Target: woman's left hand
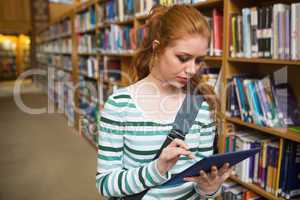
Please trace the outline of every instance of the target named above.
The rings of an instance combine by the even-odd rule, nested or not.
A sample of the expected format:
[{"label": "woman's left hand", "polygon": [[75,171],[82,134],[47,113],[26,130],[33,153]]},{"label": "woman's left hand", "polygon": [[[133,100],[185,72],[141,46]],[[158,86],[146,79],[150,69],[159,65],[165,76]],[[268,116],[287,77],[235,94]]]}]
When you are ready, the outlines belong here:
[{"label": "woman's left hand", "polygon": [[217,191],[218,189],[223,183],[231,174],[233,170],[233,167],[229,167],[229,163],[226,163],[218,170],[216,166],[212,166],[211,168],[211,172],[209,173],[208,174],[201,170],[200,173],[201,174],[197,177],[188,177],[184,178],[185,181],[189,181],[197,183],[200,189],[207,194],[211,194]]}]

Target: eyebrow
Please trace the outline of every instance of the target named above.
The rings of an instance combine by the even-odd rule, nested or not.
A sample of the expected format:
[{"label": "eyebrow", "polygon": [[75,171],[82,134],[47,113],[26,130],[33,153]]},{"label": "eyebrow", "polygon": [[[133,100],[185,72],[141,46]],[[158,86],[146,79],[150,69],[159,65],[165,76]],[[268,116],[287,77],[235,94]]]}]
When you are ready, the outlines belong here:
[{"label": "eyebrow", "polygon": [[[179,52],[179,54],[182,54],[190,56],[195,56],[191,54],[186,52]],[[206,55],[198,55],[200,56],[196,56],[196,58],[205,58]]]}]

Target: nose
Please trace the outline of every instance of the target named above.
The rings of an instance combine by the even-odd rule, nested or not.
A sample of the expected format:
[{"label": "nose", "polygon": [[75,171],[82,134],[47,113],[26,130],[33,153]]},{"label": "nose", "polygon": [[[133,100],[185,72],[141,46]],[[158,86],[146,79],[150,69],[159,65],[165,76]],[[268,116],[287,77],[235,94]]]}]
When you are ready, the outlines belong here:
[{"label": "nose", "polygon": [[194,76],[192,75],[196,74],[197,70],[197,66],[193,60],[191,61],[193,62],[189,62],[186,67],[185,69],[185,73],[189,76]]}]

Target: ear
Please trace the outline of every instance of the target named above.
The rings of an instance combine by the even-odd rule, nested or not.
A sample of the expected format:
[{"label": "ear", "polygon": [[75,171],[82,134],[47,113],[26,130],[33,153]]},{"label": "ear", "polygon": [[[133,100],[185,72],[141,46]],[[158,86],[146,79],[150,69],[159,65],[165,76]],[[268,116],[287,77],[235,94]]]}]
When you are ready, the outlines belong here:
[{"label": "ear", "polygon": [[154,40],[152,44],[152,49],[155,50],[160,44],[161,43],[157,40]]}]

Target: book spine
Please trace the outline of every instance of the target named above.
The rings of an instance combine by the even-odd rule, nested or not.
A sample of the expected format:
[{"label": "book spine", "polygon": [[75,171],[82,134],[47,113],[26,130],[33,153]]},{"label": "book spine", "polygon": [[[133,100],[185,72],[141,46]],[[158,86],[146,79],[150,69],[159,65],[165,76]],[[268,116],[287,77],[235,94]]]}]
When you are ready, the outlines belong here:
[{"label": "book spine", "polygon": [[241,92],[242,92],[239,87],[238,84],[239,81],[237,77],[235,77],[234,76],[233,81],[235,88],[237,96],[239,106],[241,117],[242,120],[245,121],[246,121],[245,111],[243,105],[242,99],[242,95]]},{"label": "book spine", "polygon": [[235,23],[236,17],[233,15],[231,15],[230,22],[230,34],[231,38],[230,43],[231,44],[230,47],[230,55],[232,58],[236,57],[236,52],[237,52],[236,48],[236,44],[235,31],[236,30]]},{"label": "book spine", "polygon": [[257,80],[254,82],[255,90],[257,91],[258,99],[260,106],[262,110],[262,114],[263,120],[262,118],[263,123],[267,126],[269,125],[268,122],[267,113],[267,109],[263,99],[262,88],[260,87],[259,80]]},{"label": "book spine", "polygon": [[300,195],[300,144],[295,142],[291,142],[291,147],[288,171],[287,189],[286,187],[286,189],[287,193],[286,198],[289,199]]},{"label": "book spine", "polygon": [[251,10],[251,57],[255,57],[254,58],[258,57],[258,48],[257,33],[256,35],[257,30],[258,18],[257,13],[257,9],[256,7],[252,7]]},{"label": "book spine", "polygon": [[297,56],[297,28],[296,30],[297,25],[296,20],[297,11],[296,7],[297,8],[295,3],[291,5],[291,58],[292,60],[296,60],[298,59]]},{"label": "book spine", "polygon": [[252,57],[251,56],[251,49],[250,32],[250,9],[248,8],[244,8],[243,10],[242,8],[242,12],[243,30],[243,38],[242,40],[244,48],[244,56],[248,58]]},{"label": "book spine", "polygon": [[258,12],[258,26],[257,31],[258,47],[258,57],[263,57],[263,20],[264,22],[263,17],[263,8],[257,8]]},{"label": "book spine", "polygon": [[283,176],[281,188],[281,195],[282,197],[286,197],[287,193],[286,188],[287,190],[287,182],[289,166],[291,150],[291,143],[290,141],[286,141],[285,146],[286,144],[285,149],[285,154],[284,158],[285,157],[284,161],[285,161],[284,165],[284,169],[282,174]]},{"label": "book spine", "polygon": [[213,27],[214,33],[214,39],[215,43],[214,48],[214,55],[217,56],[221,56],[222,54],[222,41],[223,29],[222,25],[223,17],[221,13],[216,9],[214,9],[213,12],[213,23],[214,29]]},{"label": "book spine", "polygon": [[266,15],[265,20],[266,18],[266,22],[265,28],[266,26],[265,35],[265,47],[264,56],[265,58],[269,58],[272,57],[271,53],[271,49],[272,33],[272,11],[273,11],[272,7],[268,6],[265,11]]},{"label": "book spine", "polygon": [[250,84],[251,80],[245,79],[243,82],[244,92],[245,90],[245,95],[247,99],[247,101],[249,105],[249,115],[253,120],[253,122],[257,124],[258,122],[257,116],[256,116],[254,108],[254,103],[252,99],[253,94],[252,93],[251,89],[250,88]]},{"label": "book spine", "polygon": [[267,147],[267,158],[266,156],[267,161],[266,170],[267,168],[266,183],[265,188],[267,192],[271,192],[271,187],[273,179],[273,166],[272,166],[274,154],[274,150],[272,146],[270,145],[272,144],[268,144]]},{"label": "book spine", "polygon": [[290,33],[290,10],[291,9],[287,8],[284,13],[285,23],[285,44],[284,55],[284,59],[289,60],[290,58],[290,44],[291,40]]},{"label": "book spine", "polygon": [[279,148],[278,143],[274,148],[274,155],[275,153],[273,160],[274,161],[273,164],[274,169],[273,174],[273,180],[271,184],[272,184],[271,191],[276,197],[276,186],[278,178],[278,168],[279,152]]},{"label": "book spine", "polygon": [[244,55],[243,37],[243,30],[244,32],[242,22],[242,16],[237,16],[237,26],[238,34],[237,32],[238,36],[237,34],[238,38],[237,36],[238,48],[238,52],[237,57],[243,57]]},{"label": "book spine", "polygon": [[262,188],[265,188],[266,184],[267,170],[267,143],[265,142],[263,142],[262,147],[262,155],[261,160],[262,158],[261,177],[261,181],[260,183]]}]

